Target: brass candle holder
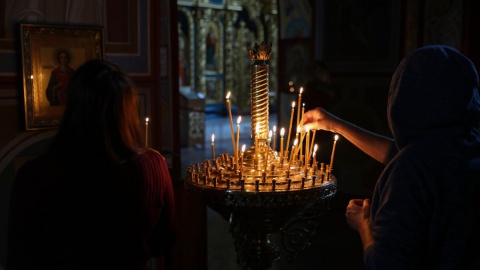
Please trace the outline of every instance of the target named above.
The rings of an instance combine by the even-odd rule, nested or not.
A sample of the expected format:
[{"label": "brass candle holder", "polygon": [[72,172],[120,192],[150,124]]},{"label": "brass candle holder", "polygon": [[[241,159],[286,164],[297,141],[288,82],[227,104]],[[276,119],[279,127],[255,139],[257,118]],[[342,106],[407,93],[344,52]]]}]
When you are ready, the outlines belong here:
[{"label": "brass candle holder", "polygon": [[188,174],[185,185],[187,191],[206,201],[207,205],[229,220],[238,256],[238,262],[243,269],[267,269],[282,256],[280,248],[270,240],[270,234],[281,232],[282,246],[291,260],[296,254],[307,246],[310,237],[315,231],[315,224],[319,224],[321,214],[329,208],[330,201],[336,193],[336,179],[322,162],[318,167],[315,160],[306,164],[307,159],[300,156],[298,151],[290,151],[290,157],[281,155],[270,147],[268,122],[269,116],[268,82],[269,72],[267,61],[272,53],[272,45],[267,46],[264,41],[259,45],[255,44],[253,50],[247,42],[247,50],[250,57],[254,62],[251,66],[251,136],[255,142],[247,151],[239,153],[239,146],[233,147],[235,154],[224,153],[218,156],[190,166],[187,170]]}]

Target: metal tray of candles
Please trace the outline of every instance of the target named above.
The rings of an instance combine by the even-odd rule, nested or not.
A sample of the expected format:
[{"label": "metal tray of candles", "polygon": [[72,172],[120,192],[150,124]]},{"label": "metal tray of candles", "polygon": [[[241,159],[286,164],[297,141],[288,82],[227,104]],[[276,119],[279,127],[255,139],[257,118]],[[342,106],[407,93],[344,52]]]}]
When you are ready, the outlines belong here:
[{"label": "metal tray of candles", "polygon": [[330,202],[336,193],[336,178],[331,174],[331,170],[322,163],[318,169],[315,159],[310,166],[305,166],[301,159],[293,162],[287,162],[280,158],[277,152],[259,143],[257,152],[254,145],[244,156],[243,150],[239,166],[234,162],[234,158],[225,153],[213,160],[213,165],[210,160],[188,167],[188,175],[185,185],[187,192],[205,201],[209,207],[216,211],[229,221],[237,252],[238,262],[243,269],[265,269],[271,267],[275,261],[279,260],[281,252],[279,247],[269,239],[272,234],[280,232],[282,247],[287,252],[289,260],[293,260],[297,254],[308,246],[310,237],[314,234],[324,212],[329,209]]}]

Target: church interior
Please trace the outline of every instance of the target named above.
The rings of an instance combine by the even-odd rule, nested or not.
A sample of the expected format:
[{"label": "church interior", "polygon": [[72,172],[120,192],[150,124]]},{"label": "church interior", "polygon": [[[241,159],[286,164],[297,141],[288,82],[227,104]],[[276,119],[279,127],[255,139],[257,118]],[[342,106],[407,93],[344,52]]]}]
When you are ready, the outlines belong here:
[{"label": "church interior", "polygon": [[[174,246],[169,253],[152,260],[150,269],[241,269],[228,218],[211,208],[208,201],[192,195],[185,187],[188,166],[210,158],[211,135],[215,134],[216,153],[232,152],[230,141],[234,134],[229,125],[229,114],[242,117],[241,142],[251,146],[251,112],[252,60],[247,49],[263,42],[272,46],[268,62],[268,117],[270,124],[279,128],[289,126],[291,102],[296,101],[301,88],[304,111],[321,106],[336,115],[361,127],[391,137],[385,112],[391,76],[401,59],[415,48],[430,44],[452,45],[480,67],[480,19],[475,11],[480,11],[480,2],[473,0],[426,0],[358,1],[338,0],[120,0],[56,1],[0,0],[0,228],[0,270],[5,269],[8,208],[11,188],[17,171],[26,161],[42,154],[55,134],[62,111],[49,106],[47,97],[38,93],[47,86],[48,79],[35,81],[26,75],[30,69],[43,78],[55,68],[56,47],[69,46],[71,64],[74,68],[90,58],[99,57],[115,62],[131,76],[138,91],[140,119],[147,119],[145,130],[149,147],[157,150],[166,158],[175,192],[177,236]],[[364,269],[360,237],[345,223],[345,208],[351,198],[370,198],[384,166],[359,150],[345,139],[334,141],[332,132],[318,131],[315,140],[320,145],[317,157],[320,161],[328,160],[335,146],[335,161],[336,193],[301,247],[293,253],[282,246],[282,234],[271,234],[271,240],[278,244],[282,256],[267,269]],[[46,36],[29,34],[24,30],[46,25],[52,29]],[[232,105],[225,102],[228,93]]]}]

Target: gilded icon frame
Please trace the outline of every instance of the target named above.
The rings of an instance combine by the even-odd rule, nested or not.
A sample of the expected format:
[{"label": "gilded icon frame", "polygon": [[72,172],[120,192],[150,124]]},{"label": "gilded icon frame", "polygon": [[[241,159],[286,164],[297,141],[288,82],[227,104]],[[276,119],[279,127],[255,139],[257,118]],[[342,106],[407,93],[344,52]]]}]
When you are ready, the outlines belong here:
[{"label": "gilded icon frame", "polygon": [[[49,25],[37,24],[20,24],[21,52],[23,83],[25,127],[26,131],[55,128],[59,126],[65,106],[66,96],[66,86],[70,77],[79,66],[90,59],[104,59],[104,32],[102,27],[90,26]],[[66,61],[69,68],[60,69],[61,61]]]}]

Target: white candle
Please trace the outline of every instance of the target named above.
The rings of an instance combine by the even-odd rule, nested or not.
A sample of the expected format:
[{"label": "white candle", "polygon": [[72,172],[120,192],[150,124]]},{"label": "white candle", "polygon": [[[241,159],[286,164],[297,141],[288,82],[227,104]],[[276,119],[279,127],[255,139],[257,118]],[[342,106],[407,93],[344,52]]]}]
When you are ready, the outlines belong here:
[{"label": "white candle", "polygon": [[145,146],[148,147],[148,131],[149,119],[147,116],[145,119]]}]

